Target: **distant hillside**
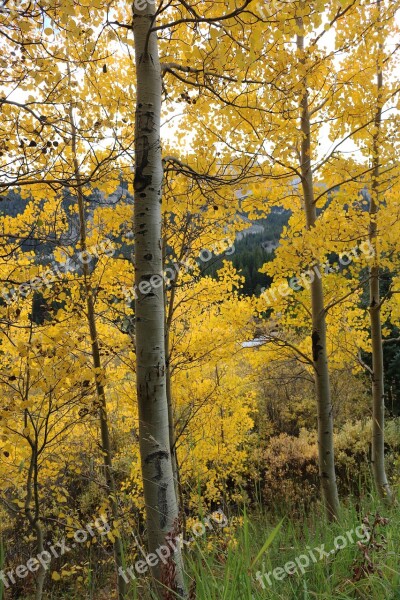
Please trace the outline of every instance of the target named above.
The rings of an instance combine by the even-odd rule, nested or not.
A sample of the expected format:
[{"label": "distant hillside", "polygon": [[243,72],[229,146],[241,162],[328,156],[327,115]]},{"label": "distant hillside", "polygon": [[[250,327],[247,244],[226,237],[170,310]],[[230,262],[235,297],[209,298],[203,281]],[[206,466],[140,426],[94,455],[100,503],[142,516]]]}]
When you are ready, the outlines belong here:
[{"label": "distant hillside", "polygon": [[[52,231],[43,232],[39,221],[31,232],[29,237],[22,242],[21,247],[24,251],[34,251],[40,263],[46,264],[52,260],[54,250],[58,247],[72,247],[77,248],[79,237],[79,218],[77,212],[71,208],[76,205],[76,199],[69,189],[65,188],[60,199],[60,207],[66,215],[65,230],[58,238]],[[85,203],[87,222],[91,222],[95,209],[100,206],[112,206],[121,201],[125,203],[133,204],[133,197],[127,191],[127,184],[122,182],[114,193],[106,197],[103,193],[95,190],[85,196]],[[30,201],[22,198],[17,191],[10,190],[8,194],[0,197],[0,217],[7,216],[15,218],[23,213]],[[120,252],[129,256],[132,250],[123,240],[122,235],[117,238],[107,236],[120,246]],[[45,198],[40,202],[44,206]]]},{"label": "distant hillside", "polygon": [[261,266],[272,259],[276,248],[278,247],[283,228],[288,222],[291,212],[279,207],[273,207],[268,217],[255,220],[250,220],[245,213],[240,214],[241,218],[250,224],[248,228],[238,234],[235,243],[235,251],[231,256],[215,258],[210,265],[205,266],[203,273],[215,277],[217,271],[222,265],[222,259],[230,260],[246,279],[242,292],[245,295],[259,294],[261,289],[270,285],[271,278],[258,272]]},{"label": "distant hillside", "polygon": [[[278,246],[283,227],[287,225],[291,212],[279,207],[273,207],[268,217],[252,220],[243,211],[238,215],[248,224],[248,228],[239,233],[235,241],[235,252],[225,259],[231,260],[236,269],[240,271],[245,278],[245,282],[242,293],[246,295],[259,294],[262,287],[268,287],[271,282],[270,278],[258,272],[261,266],[272,259],[275,250]],[[52,260],[55,248],[62,246],[76,247],[79,237],[78,215],[70,209],[76,201],[69,190],[65,188],[60,204],[67,217],[66,230],[58,240],[47,233],[45,237],[40,230],[40,225],[32,231],[31,236],[22,243],[22,249],[27,251],[34,250],[40,263],[46,264]],[[127,192],[126,187],[122,182],[120,187],[111,195],[107,198],[96,190],[86,197],[87,220],[90,221],[95,208],[102,205],[116,205],[123,197],[124,202],[133,203],[133,198]],[[0,198],[0,216],[8,216],[15,217],[22,214],[26,207],[27,201],[21,198],[18,192],[10,191],[7,195]],[[223,257],[215,257],[212,261],[203,264],[204,268],[203,274],[215,277],[217,271],[222,265]],[[122,236],[114,240],[121,248],[120,252],[130,256],[132,251],[132,245],[123,243]]]}]

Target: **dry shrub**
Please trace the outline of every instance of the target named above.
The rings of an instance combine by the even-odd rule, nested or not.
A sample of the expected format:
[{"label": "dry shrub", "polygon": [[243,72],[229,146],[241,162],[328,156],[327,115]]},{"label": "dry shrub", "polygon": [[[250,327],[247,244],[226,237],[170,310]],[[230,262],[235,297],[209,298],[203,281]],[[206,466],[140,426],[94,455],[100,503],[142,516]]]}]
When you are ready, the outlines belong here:
[{"label": "dry shrub", "polygon": [[[298,438],[284,433],[269,439],[264,455],[265,480],[264,499],[267,504],[286,505],[296,508],[308,506],[319,497],[318,452],[316,434],[302,429]],[[344,424],[334,437],[336,473],[341,495],[350,494],[358,495],[362,489],[365,493],[372,485],[370,458],[371,422],[357,421]],[[396,483],[394,464],[399,460],[400,442],[400,419],[387,422],[385,430],[386,443],[385,450],[389,477]]]},{"label": "dry shrub", "polygon": [[317,497],[319,487],[318,476],[318,466],[317,447],[309,432],[302,430],[299,437],[290,436],[285,434],[270,438],[265,454],[266,466],[264,498],[268,504],[280,504],[296,506],[305,505]]}]

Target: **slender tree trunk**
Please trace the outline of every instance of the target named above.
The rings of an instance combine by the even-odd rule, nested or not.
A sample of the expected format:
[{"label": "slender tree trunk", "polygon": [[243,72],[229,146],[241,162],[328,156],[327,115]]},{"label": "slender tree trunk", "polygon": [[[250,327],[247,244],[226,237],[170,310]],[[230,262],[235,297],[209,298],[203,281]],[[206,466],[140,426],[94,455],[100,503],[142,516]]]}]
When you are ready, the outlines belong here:
[{"label": "slender tree trunk", "polygon": [[[43,596],[44,586],[46,575],[46,570],[41,563],[37,574],[35,592],[35,600],[42,600]],[[36,550],[37,554],[41,554],[45,551],[43,540],[43,534],[41,528],[37,524],[36,543]]]},{"label": "slender tree trunk", "polygon": [[[312,346],[318,413],[318,432],[319,472],[323,496],[328,518],[332,520],[338,518],[339,508],[339,500],[336,480],[333,435],[333,414],[331,398],[330,380],[326,342],[326,315],[322,279],[316,276],[311,284],[312,338]],[[300,105],[301,111],[301,130],[302,134],[301,153],[301,178],[307,229],[311,230],[315,225],[317,217],[313,186],[313,177],[311,165],[311,131],[307,83],[306,79]],[[304,52],[304,39],[303,35],[297,35],[297,46],[300,51]],[[299,20],[301,27],[303,21]]]},{"label": "slender tree trunk", "polygon": [[[29,440],[31,451],[31,456],[30,465],[28,473],[27,486],[27,493],[25,499],[25,513],[36,539],[36,551],[38,555],[45,550],[43,532],[40,522],[40,504],[38,484],[38,441],[35,435],[35,441]],[[35,600],[42,600],[46,575],[46,569],[41,563],[36,576],[35,587]],[[32,513],[31,504],[32,500],[34,504],[34,510]]]},{"label": "slender tree trunk", "polygon": [[[44,536],[40,521],[40,508],[39,485],[38,481],[39,469],[38,461],[39,457],[39,445],[38,432],[34,428],[34,439],[28,436],[27,440],[30,446],[31,454],[26,485],[26,494],[24,502],[24,510],[30,526],[35,536],[36,548],[37,555],[41,553],[45,550],[44,545]],[[42,600],[46,575],[46,569],[41,563],[35,578],[35,600]],[[30,384],[30,358],[28,353],[27,361],[26,382],[24,394],[24,400],[27,402],[29,398]],[[24,427],[28,428],[28,409],[24,410]],[[29,340],[29,346],[32,341],[33,329],[31,321]]]},{"label": "slender tree trunk", "polygon": [[[173,402],[171,376],[171,359],[170,336],[170,329],[172,325],[177,280],[172,282],[172,286],[165,325],[165,346],[166,368],[166,391],[168,408],[169,430],[169,438],[175,490],[182,529],[182,534],[185,535],[186,531],[186,521],[184,509],[184,501],[177,452],[177,442],[175,428],[175,420]],[[164,288],[164,297],[166,300],[166,292]],[[180,276],[177,273],[176,277]]]},{"label": "slender tree trunk", "polygon": [[173,402],[171,380],[170,355],[169,334],[168,324],[166,321],[165,342],[166,372],[166,393],[168,409],[169,431],[169,439],[173,473],[175,489],[178,503],[178,510],[181,503],[180,493],[179,472],[176,447],[175,423],[173,406]]},{"label": "slender tree trunk", "polygon": [[[161,72],[158,53],[157,34],[150,31],[155,21],[155,4],[148,1],[143,9],[138,9],[139,3],[133,3],[134,18],[133,23],[135,46],[137,89],[135,135],[134,225],[135,237],[135,284],[138,294],[135,304],[137,387],[140,429],[140,447],[149,547],[151,553],[166,543],[166,537],[176,536],[179,530],[178,504],[174,485],[166,388],[165,341],[164,331],[165,319],[161,225],[162,221],[161,208],[163,173],[160,138],[161,88]],[[181,555],[179,548],[169,563],[165,565],[159,563],[152,567],[160,599],[169,596],[162,591],[167,587],[174,591],[177,597],[186,598]]]},{"label": "slender tree trunk", "polygon": [[[170,330],[172,323],[174,308],[177,279],[171,282],[171,289],[169,301],[165,316],[165,333],[164,337],[165,341],[166,378],[166,392],[168,409],[169,431],[170,448],[175,488],[179,510],[180,496],[179,473],[176,446],[175,423],[174,416],[171,377],[171,367],[170,362],[171,358],[170,347]],[[165,267],[166,257],[166,243],[163,239],[163,268]],[[167,307],[167,292],[165,282],[164,283],[164,299],[165,307]],[[180,274],[176,273],[176,279]]]},{"label": "slender tree trunk", "polygon": [[[384,444],[385,409],[384,394],[384,370],[381,315],[379,255],[377,245],[377,237],[378,233],[377,218],[379,207],[380,148],[380,139],[382,120],[382,98],[383,78],[382,65],[380,64],[382,46],[380,43],[379,47],[377,69],[377,108],[375,116],[375,132],[373,138],[373,163],[371,196],[369,210],[370,217],[369,240],[374,250],[374,262],[370,269],[369,291],[370,299],[369,311],[370,317],[372,356],[372,452],[371,461],[375,485],[380,496],[390,502],[392,496],[385,469]],[[378,12],[380,9],[380,0],[378,0]]]},{"label": "slender tree trunk", "polygon": [[[384,387],[384,372],[380,301],[380,285],[379,266],[375,265],[370,268],[370,283],[369,287],[370,299],[370,304],[369,308],[370,318],[372,353],[372,453],[371,460],[375,484],[380,497],[385,499],[391,501],[391,491],[386,473],[384,450],[385,434],[384,436],[385,416]],[[371,223],[371,229],[376,228]]]},{"label": "slender tree trunk", "polygon": [[[164,300],[166,308],[165,329],[165,346],[166,368],[166,389],[168,409],[169,425],[169,434],[173,473],[179,513],[182,527],[182,535],[185,536],[186,530],[186,520],[184,508],[184,500],[177,451],[177,442],[175,426],[175,420],[171,378],[171,358],[170,335],[174,314],[176,294],[180,272],[179,268],[184,257],[186,249],[188,234],[191,218],[187,217],[184,227],[182,243],[177,261],[178,266],[175,277],[171,282],[171,287],[169,296],[169,300],[167,303],[167,291],[164,283]],[[164,237],[163,242],[163,266],[165,269],[166,261],[166,241]],[[164,227],[167,227],[167,223],[164,219]]]},{"label": "slender tree trunk", "polygon": [[[102,451],[104,456],[104,469],[113,521],[118,523],[119,517],[117,490],[113,470],[111,445],[107,411],[106,393],[103,382],[102,365],[95,313],[93,291],[91,285],[91,276],[88,262],[83,260],[83,276],[86,305],[86,316],[90,334],[91,348],[99,416]],[[77,154],[77,141],[76,128],[73,116],[72,105],[69,114],[70,119],[73,162],[78,206],[80,233],[80,243],[81,251],[85,255],[87,251],[87,243],[86,220],[83,190]],[[118,584],[118,600],[125,600],[127,596],[127,586],[124,578],[119,575],[120,571],[124,566],[124,549],[121,537],[115,537],[114,548],[114,555]]]}]

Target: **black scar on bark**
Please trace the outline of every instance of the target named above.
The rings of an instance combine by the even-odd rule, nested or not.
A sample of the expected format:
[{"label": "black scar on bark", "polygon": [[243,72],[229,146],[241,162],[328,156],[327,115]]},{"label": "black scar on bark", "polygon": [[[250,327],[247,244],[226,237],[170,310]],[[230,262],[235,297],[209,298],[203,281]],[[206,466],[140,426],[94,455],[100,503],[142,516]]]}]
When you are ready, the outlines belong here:
[{"label": "black scar on bark", "polygon": [[312,344],[313,362],[317,362],[320,351],[323,350],[323,346],[319,345],[320,337],[317,331],[312,332]]},{"label": "black scar on bark", "polygon": [[160,528],[164,528],[167,523],[168,507],[167,496],[167,492],[168,484],[162,484],[158,490],[158,508],[159,512],[160,524]]},{"label": "black scar on bark", "polygon": [[159,450],[148,455],[145,460],[146,464],[152,463],[154,460],[155,464],[156,475],[151,480],[156,482],[162,480],[162,474],[161,463],[162,459],[169,459],[169,453],[163,450]]},{"label": "black scar on bark", "polygon": [[141,114],[141,126],[142,130],[147,132],[148,133],[152,133],[154,129],[154,114],[151,110]]},{"label": "black scar on bark", "polygon": [[134,190],[135,194],[139,194],[147,188],[151,183],[152,179],[151,175],[145,175],[144,172],[145,169],[148,165],[149,145],[149,141],[147,136],[143,136],[143,145],[141,161],[137,166],[135,174],[134,183]]}]

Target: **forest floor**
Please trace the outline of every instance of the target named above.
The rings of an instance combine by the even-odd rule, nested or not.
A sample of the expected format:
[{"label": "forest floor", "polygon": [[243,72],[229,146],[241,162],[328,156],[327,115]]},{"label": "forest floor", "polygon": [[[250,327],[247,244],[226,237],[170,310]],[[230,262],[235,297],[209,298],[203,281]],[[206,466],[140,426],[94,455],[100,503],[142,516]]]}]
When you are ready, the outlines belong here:
[{"label": "forest floor", "polygon": [[[288,507],[282,507],[272,515],[259,508],[247,515],[246,511],[228,517],[228,525],[223,531],[210,532],[198,537],[190,547],[185,547],[185,561],[192,599],[201,600],[331,600],[400,600],[400,533],[399,490],[396,503],[390,507],[385,507],[370,495],[360,499],[348,499],[343,502],[340,521],[329,524],[320,505],[313,505],[312,509],[289,514]],[[102,585],[93,585],[91,589],[77,591],[72,580],[68,591],[64,596],[50,595],[52,599],[67,598],[71,599],[110,600],[115,598],[115,585],[109,580]],[[128,600],[152,600],[148,580],[143,576],[133,581]]]}]

